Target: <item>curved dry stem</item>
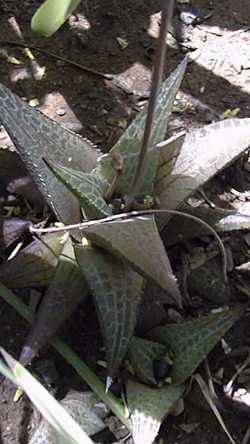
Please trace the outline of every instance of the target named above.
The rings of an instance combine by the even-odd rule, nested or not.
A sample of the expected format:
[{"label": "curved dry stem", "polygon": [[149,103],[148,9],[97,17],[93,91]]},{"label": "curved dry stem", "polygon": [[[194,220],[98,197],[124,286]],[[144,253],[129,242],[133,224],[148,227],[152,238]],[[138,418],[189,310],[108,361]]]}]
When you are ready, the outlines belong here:
[{"label": "curved dry stem", "polygon": [[56,227],[41,229],[35,227],[31,225],[29,227],[30,232],[34,234],[38,234],[58,232],[66,232],[77,229],[81,231],[94,225],[111,222],[116,220],[120,220],[152,214],[166,214],[177,215],[185,217],[198,223],[208,230],[216,239],[221,253],[223,264],[223,276],[226,283],[227,281],[227,257],[225,249],[222,241],[215,229],[207,223],[201,219],[195,216],[178,210],[164,209],[150,209],[148,210],[134,211],[122,213],[104,218],[81,223],[78,224],[74,224],[62,227]]}]

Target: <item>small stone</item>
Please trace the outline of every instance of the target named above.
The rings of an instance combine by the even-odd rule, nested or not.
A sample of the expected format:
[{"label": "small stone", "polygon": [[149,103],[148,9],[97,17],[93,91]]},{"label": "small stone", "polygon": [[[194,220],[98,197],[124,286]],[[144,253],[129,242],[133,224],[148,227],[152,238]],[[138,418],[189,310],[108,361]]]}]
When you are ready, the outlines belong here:
[{"label": "small stone", "polygon": [[62,108],[61,108],[57,110],[56,109],[56,114],[61,117],[65,115],[66,114],[66,110]]}]

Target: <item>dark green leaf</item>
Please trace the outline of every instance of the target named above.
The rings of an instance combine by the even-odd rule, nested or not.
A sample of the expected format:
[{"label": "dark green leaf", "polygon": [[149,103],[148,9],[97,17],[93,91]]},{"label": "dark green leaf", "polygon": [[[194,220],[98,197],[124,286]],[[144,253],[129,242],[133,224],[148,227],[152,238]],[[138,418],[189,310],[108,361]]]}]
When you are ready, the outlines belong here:
[{"label": "dark green leaf", "polygon": [[111,253],[126,261],[133,268],[139,273],[148,278],[166,290],[179,305],[181,305],[181,297],[176,280],[172,271],[171,265],[160,237],[153,216],[141,216],[124,220],[118,220],[102,224],[93,225],[85,230],[85,236],[98,245],[106,249]]},{"label": "dark green leaf", "polygon": [[143,382],[150,385],[158,385],[154,375],[154,360],[161,360],[167,352],[167,348],[164,345],[134,336],[131,340],[129,345],[128,356],[132,365],[132,368],[135,372],[138,378]]},{"label": "dark green leaf", "polygon": [[140,301],[143,281],[140,275],[135,272],[121,261],[115,258],[110,254],[104,250],[86,244],[83,246],[75,246],[76,257],[93,294],[105,345],[108,364],[108,376],[115,376],[118,368],[127,351],[129,342],[134,332],[136,322],[138,305]]},{"label": "dark green leaf", "polygon": [[69,317],[79,304],[85,299],[89,292],[88,288],[81,271],[75,259],[74,251],[70,237],[66,242],[60,255],[57,267],[53,278],[45,294],[36,314],[32,328],[26,340],[21,354],[20,361],[25,366],[53,336],[65,320]]},{"label": "dark green leaf", "polygon": [[49,166],[58,179],[78,198],[80,204],[84,211],[84,212],[88,219],[97,219],[111,215],[112,211],[111,209],[106,203],[103,197],[108,187],[108,183],[93,174],[89,174],[69,168],[63,167],[54,163],[49,162]]},{"label": "dark green leaf", "polygon": [[57,264],[59,255],[60,255],[65,239],[60,233],[51,233],[44,236],[40,239],[36,239],[30,244],[22,250],[19,254],[9,261],[0,266],[0,281],[9,288],[40,287],[47,286],[54,274]]},{"label": "dark green leaf", "polygon": [[235,308],[233,309],[227,309],[214,313],[202,318],[175,324],[169,324],[162,327],[157,327],[149,332],[148,337],[161,343],[171,348],[175,356],[171,374],[171,381],[176,384],[181,383],[191,376],[198,366],[205,358],[227,331],[242,314],[243,308]]},{"label": "dark green leaf", "polygon": [[129,410],[131,415],[133,440],[135,444],[152,444],[158,433],[162,420],[173,410],[176,403],[183,394],[185,387],[184,385],[175,385],[165,386],[161,388],[150,388],[147,386],[135,382],[129,381],[126,386],[127,392],[127,398]]},{"label": "dark green leaf", "polygon": [[45,199],[60,219],[65,223],[70,223],[79,222],[80,218],[80,211],[78,202],[68,190],[55,177],[43,160],[44,156],[52,161],[56,161],[65,166],[69,166],[73,168],[79,168],[85,172],[90,172],[95,165],[98,154],[94,147],[86,140],[64,128],[41,113],[23,102],[7,88],[0,83],[0,121],[4,126],[21,156],[27,168]]}]

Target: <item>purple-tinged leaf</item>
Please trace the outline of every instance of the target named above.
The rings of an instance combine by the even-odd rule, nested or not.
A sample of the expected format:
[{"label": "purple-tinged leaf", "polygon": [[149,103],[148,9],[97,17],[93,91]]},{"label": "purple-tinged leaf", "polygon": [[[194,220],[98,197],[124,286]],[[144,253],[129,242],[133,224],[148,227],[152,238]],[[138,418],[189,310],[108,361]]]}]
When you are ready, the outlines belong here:
[{"label": "purple-tinged leaf", "polygon": [[40,239],[36,239],[30,244],[22,250],[21,250],[19,254],[9,261],[6,262],[0,266],[0,281],[5,285],[10,288],[41,287],[48,285],[54,274],[57,264],[59,255],[61,252],[65,239],[60,233],[51,233],[44,236]]},{"label": "purple-tinged leaf", "polygon": [[16,241],[24,234],[28,227],[30,222],[26,220],[24,220],[17,218],[0,218],[0,248],[4,249],[9,247],[12,243]]},{"label": "purple-tinged leaf", "polygon": [[68,238],[59,257],[58,264],[51,282],[44,296],[35,316],[33,325],[24,345],[20,358],[20,362],[25,366],[54,335],[65,320],[69,317],[79,304],[85,299],[89,292],[88,287],[81,271],[75,259],[74,251],[71,239]]}]

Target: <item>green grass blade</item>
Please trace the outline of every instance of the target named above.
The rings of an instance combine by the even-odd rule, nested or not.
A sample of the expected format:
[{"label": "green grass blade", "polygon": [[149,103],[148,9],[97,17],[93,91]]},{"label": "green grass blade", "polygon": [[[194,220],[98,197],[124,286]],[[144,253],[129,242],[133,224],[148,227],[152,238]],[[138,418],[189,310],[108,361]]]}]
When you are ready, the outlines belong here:
[{"label": "green grass blade", "polygon": [[[124,408],[120,401],[111,393],[106,393],[106,387],[92,371],[77,355],[68,345],[58,338],[56,338],[50,341],[53,346],[62,356],[75,370],[79,375],[89,386],[103,402],[107,404],[113,412],[129,430],[131,427],[131,422],[125,417]],[[11,291],[1,284],[0,285],[0,296],[24,318],[31,323],[33,318],[31,310]]]}]

